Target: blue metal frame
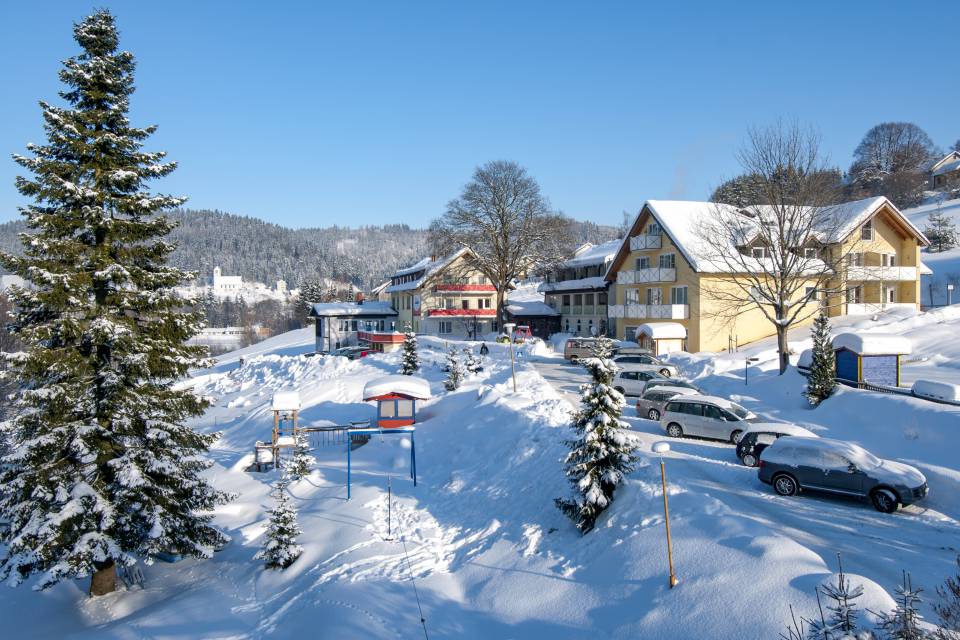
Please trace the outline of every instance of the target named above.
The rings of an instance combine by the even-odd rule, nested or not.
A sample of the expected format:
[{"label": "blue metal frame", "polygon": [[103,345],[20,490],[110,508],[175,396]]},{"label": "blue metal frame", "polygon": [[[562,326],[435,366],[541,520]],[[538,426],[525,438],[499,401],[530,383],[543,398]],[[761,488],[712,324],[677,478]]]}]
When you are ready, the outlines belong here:
[{"label": "blue metal frame", "polygon": [[385,429],[373,428],[349,429],[346,448],[347,458],[347,500],[351,499],[351,447],[353,435],[381,435],[409,434],[411,441],[411,461],[410,476],[415,487],[417,486],[416,460],[415,451],[415,427],[410,426]]}]

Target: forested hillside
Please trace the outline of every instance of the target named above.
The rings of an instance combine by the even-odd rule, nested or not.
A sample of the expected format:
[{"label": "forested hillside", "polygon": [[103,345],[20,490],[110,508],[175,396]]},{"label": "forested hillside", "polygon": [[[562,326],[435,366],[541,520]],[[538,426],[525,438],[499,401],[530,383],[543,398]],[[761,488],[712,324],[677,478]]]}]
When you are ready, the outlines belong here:
[{"label": "forested hillside", "polygon": [[[225,275],[240,275],[249,280],[271,283],[282,277],[293,288],[306,278],[326,277],[350,282],[365,288],[375,285],[397,268],[411,264],[427,253],[427,231],[402,224],[351,228],[336,226],[322,228],[290,229],[255,218],[208,210],[178,210],[168,214],[181,223],[169,239],[178,246],[170,258],[174,266],[198,272],[205,277],[210,275],[214,266],[221,266]],[[602,242],[616,237],[616,229],[587,222],[578,222],[573,225],[572,247],[584,242]],[[17,234],[26,229],[21,221],[0,224],[0,250],[20,252]]]}]

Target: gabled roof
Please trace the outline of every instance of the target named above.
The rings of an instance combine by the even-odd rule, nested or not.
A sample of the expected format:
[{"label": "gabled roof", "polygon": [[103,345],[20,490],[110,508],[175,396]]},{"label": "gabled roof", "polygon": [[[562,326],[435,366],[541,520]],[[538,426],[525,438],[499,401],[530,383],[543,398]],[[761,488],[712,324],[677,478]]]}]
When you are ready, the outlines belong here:
[{"label": "gabled roof", "polygon": [[384,291],[389,292],[408,291],[420,288],[424,283],[461,257],[473,253],[469,248],[462,248],[449,256],[435,260],[429,257],[423,259],[411,266],[396,271],[391,277],[394,278],[423,272],[419,277],[411,281],[388,286]]},{"label": "gabled roof", "polygon": [[929,169],[934,175],[938,175],[941,173],[945,173],[945,171],[940,171],[945,165],[954,163],[960,160],[960,151],[949,151],[945,156],[944,156],[932,164]]},{"label": "gabled roof", "polygon": [[[725,214],[736,215],[743,211],[731,205],[697,201],[672,201],[648,200],[638,214],[626,237],[622,240],[616,256],[604,276],[606,280],[613,281],[616,273],[629,253],[629,238],[640,233],[640,223],[646,212],[659,223],[662,230],[671,240],[694,271],[706,273],[724,273],[730,271],[729,265],[723,260],[716,257],[715,250],[700,238],[698,228],[702,221],[716,215],[718,206]],[[829,208],[828,213],[833,222],[833,230],[829,236],[822,236],[815,239],[828,244],[842,241],[868,220],[883,210],[888,212],[898,223],[906,234],[911,234],[924,246],[929,245],[929,241],[919,229],[888,199],[882,196],[844,203]],[[739,240],[741,246],[750,243],[754,236],[749,235],[750,223],[744,225],[745,236]],[[759,271],[763,259],[737,258],[747,268],[753,259]],[[759,206],[748,209],[762,216],[767,207]],[[731,252],[739,252],[739,248],[731,242],[727,250]]]},{"label": "gabled roof", "polygon": [[960,158],[951,162],[941,165],[931,173],[935,176],[941,175],[952,172],[956,171],[960,171]]},{"label": "gabled roof", "polygon": [[574,253],[573,257],[561,263],[559,268],[570,268],[599,265],[603,265],[615,256],[618,248],[622,242],[621,238],[596,245],[587,243],[578,248]]}]

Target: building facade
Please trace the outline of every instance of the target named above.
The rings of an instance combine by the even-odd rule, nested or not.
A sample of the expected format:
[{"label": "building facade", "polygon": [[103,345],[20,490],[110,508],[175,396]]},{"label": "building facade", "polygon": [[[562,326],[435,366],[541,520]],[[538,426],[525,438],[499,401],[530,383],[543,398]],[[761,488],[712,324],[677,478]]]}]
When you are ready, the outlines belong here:
[{"label": "building facade", "polygon": [[608,294],[609,282],[605,279],[605,275],[621,244],[620,239],[598,245],[586,244],[577,249],[573,257],[557,266],[540,287],[545,303],[559,313],[559,331],[579,336],[606,335],[609,331],[608,308]]},{"label": "building facade", "polygon": [[389,296],[391,305],[398,312],[397,325],[401,330],[409,323],[415,333],[454,338],[475,338],[497,330],[496,315],[496,289],[475,265],[473,253],[467,249],[462,249],[449,256],[442,258],[426,258],[411,266],[397,271],[391,277],[390,285],[385,288],[383,293]]},{"label": "building facade", "polygon": [[960,151],[952,151],[932,165],[929,170],[929,184],[932,189],[939,190],[960,187]]},{"label": "building facade", "polygon": [[366,302],[360,296],[357,301],[352,303],[331,302],[314,304],[309,315],[315,319],[315,348],[317,353],[326,353],[347,346],[365,346],[376,351],[389,351],[397,349],[403,340],[403,334],[397,330],[397,312],[388,303],[378,302]]},{"label": "building facade", "polygon": [[[611,286],[609,313],[612,334],[619,339],[637,340],[637,329],[644,325],[646,333],[655,333],[659,322],[685,328],[683,348],[688,351],[719,351],[775,334],[773,325],[758,306],[745,299],[741,312],[728,313],[731,297],[746,298],[734,275],[704,256],[697,225],[721,206],[705,202],[649,201],[644,204],[604,277]],[[920,308],[920,276],[924,269],[920,261],[920,248],[929,242],[890,201],[882,197],[846,203],[836,208],[836,217],[841,220],[835,237],[821,239],[822,243],[812,250],[834,257],[843,257],[836,272],[821,292],[813,280],[803,293],[811,307],[802,311],[808,322],[821,306],[831,316],[866,313],[902,306]],[[743,246],[733,250],[756,251],[762,257],[762,248]],[[798,247],[796,251],[808,251],[808,247]]]}]

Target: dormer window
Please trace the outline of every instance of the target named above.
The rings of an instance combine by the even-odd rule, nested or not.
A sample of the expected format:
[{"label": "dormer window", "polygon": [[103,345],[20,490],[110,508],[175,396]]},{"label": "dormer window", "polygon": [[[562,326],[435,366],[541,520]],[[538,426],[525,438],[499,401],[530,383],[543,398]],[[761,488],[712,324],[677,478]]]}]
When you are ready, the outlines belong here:
[{"label": "dormer window", "polygon": [[874,240],[874,231],[873,227],[872,220],[868,220],[861,228],[861,240]]},{"label": "dormer window", "polygon": [[816,259],[818,256],[818,251],[816,248],[808,247],[804,249],[804,258],[809,259]]},{"label": "dormer window", "polygon": [[756,259],[762,259],[766,257],[766,248],[761,246],[762,247],[752,247],[751,252],[752,257]]}]

